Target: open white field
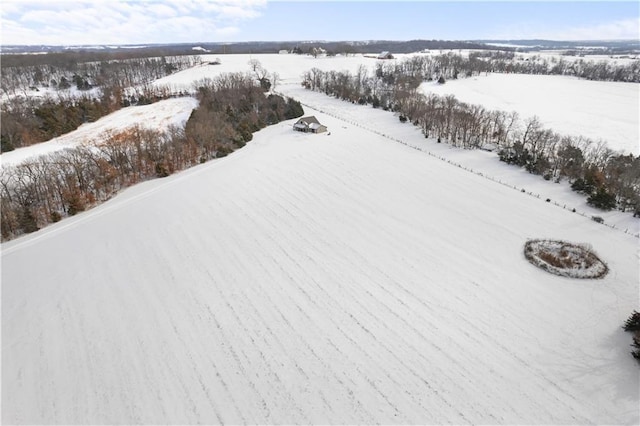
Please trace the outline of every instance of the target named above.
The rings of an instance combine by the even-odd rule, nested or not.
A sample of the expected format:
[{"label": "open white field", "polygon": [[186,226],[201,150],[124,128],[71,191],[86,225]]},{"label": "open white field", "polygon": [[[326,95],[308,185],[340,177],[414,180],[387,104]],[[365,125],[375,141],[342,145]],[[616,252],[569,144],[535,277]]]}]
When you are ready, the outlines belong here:
[{"label": "open white field", "polygon": [[[260,131],[246,147],[226,157],[167,178],[135,186],[99,207],[2,246],[2,421],[7,424],[230,423],[345,423],[638,424],[638,367],[629,353],[630,336],[619,327],[637,305],[638,239],[598,224],[333,117],[307,109],[330,127],[331,135],[298,135],[286,122]],[[522,252],[526,239],[547,237],[591,244],[612,270],[603,280],[582,281],[553,276],[527,263]]]},{"label": "open white field", "polygon": [[[622,212],[598,213],[565,185],[551,183],[500,162],[489,152],[457,150],[424,138],[414,126],[403,124],[391,113],[346,103],[300,88],[300,75],[309,68],[356,70],[361,63],[375,65],[375,60],[361,57],[315,58],[292,55],[225,55],[221,65],[195,67],[158,82],[183,90],[193,88],[193,81],[223,72],[249,70],[248,59],[258,59],[269,71],[281,74],[277,91],[301,100],[329,128],[330,136],[292,133],[290,121],[263,130],[245,147],[229,156],[172,176],[133,187],[99,207],[2,246],[2,422],[7,424],[344,423],[638,424],[639,382],[637,364],[629,354],[631,338],[620,326],[638,304],[639,261],[638,220]],[[547,274],[526,262],[522,247],[529,238],[550,238],[590,244],[612,270],[603,280],[575,280]],[[82,137],[72,137],[67,145],[95,140],[110,127],[184,122],[197,102],[188,98],[118,111]],[[589,220],[590,214],[601,214],[615,230]],[[587,218],[569,212],[573,206]],[[477,175],[447,162],[473,169]]]},{"label": "open white field", "polygon": [[538,116],[545,126],[561,134],[580,135],[596,140],[605,140],[611,149],[619,150],[636,155],[640,155],[640,84],[634,83],[589,81],[572,77],[511,74],[490,74],[475,77],[448,81],[443,85],[429,82],[422,85],[421,90],[426,93],[431,92],[440,95],[453,95],[460,100],[469,103],[482,105],[489,109],[518,112],[522,119]]}]

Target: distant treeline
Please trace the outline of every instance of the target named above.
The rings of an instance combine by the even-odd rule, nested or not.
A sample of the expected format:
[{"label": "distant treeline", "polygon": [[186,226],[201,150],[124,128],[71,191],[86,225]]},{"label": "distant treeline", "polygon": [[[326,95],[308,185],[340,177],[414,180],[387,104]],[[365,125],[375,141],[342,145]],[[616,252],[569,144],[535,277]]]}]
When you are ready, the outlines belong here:
[{"label": "distant treeline", "polygon": [[573,41],[551,40],[536,39],[526,40],[475,40],[475,42],[499,46],[515,46],[517,51],[530,51],[553,50],[557,51],[564,50],[572,50],[587,55],[596,54],[600,55],[607,54],[617,55],[624,54],[637,54],[640,49],[640,40],[590,40]]},{"label": "distant treeline", "polygon": [[35,48],[36,54],[10,53],[2,53],[0,67],[4,73],[5,68],[36,66],[51,66],[65,68],[71,70],[78,64],[93,62],[101,62],[124,61],[133,59],[137,59],[170,57],[188,55],[193,55],[197,53],[189,48],[184,46],[177,48],[152,47],[144,48],[109,48],[97,50],[89,49],[65,49],[58,51],[51,51],[44,54],[39,52],[43,49]]},{"label": "distant treeline", "polygon": [[196,53],[226,54],[277,53],[281,50],[309,53],[311,48],[321,48],[330,53],[373,53],[387,51],[394,53],[411,53],[426,50],[452,50],[467,49],[511,51],[572,50],[584,55],[595,54],[604,55],[637,54],[640,47],[639,40],[589,41],[516,40],[419,40],[402,41],[392,40],[358,41],[289,41],[284,42],[264,41],[225,43],[182,43],[162,45],[134,46],[89,46],[72,48],[61,46],[3,46],[3,62],[5,57],[9,58],[7,64],[11,66],[43,64],[48,60],[44,54],[32,55],[16,54],[10,52],[22,52],[58,54],[70,53],[78,58],[76,62],[131,59],[132,58],[189,55]]},{"label": "distant treeline", "polygon": [[55,90],[74,88],[85,91],[95,87],[118,87],[122,88],[145,84],[181,70],[192,67],[201,62],[199,57],[195,56],[143,57],[135,57],[124,59],[92,60],[94,55],[90,53],[67,52],[43,55],[2,55],[2,74],[0,78],[0,85],[3,95],[9,97],[26,96],[27,91],[45,87]]},{"label": "distant treeline", "polygon": [[418,87],[425,79],[425,64],[433,65],[426,74],[426,78],[431,78],[434,74],[452,76],[458,68],[454,62],[437,62],[437,69],[432,61],[422,62],[418,57],[394,64],[379,64],[371,76],[363,65],[355,73],[331,71],[325,72],[315,68],[304,73],[302,86],[346,101],[397,112],[401,121],[408,121],[422,128],[425,137],[467,149],[494,147],[498,150],[500,160],[523,167],[532,174],[538,174],[549,180],[560,181],[567,178],[573,189],[588,196],[588,203],[596,207],[607,210],[617,208],[623,211],[632,210],[640,217],[640,156],[624,155],[607,148],[604,142],[596,142],[583,137],[565,136],[544,128],[536,117],[522,121],[516,112],[490,111],[481,106],[464,103],[451,96],[424,95],[418,92]]},{"label": "distant treeline", "polygon": [[267,96],[254,78],[240,74],[227,74],[205,82],[198,90],[199,107],[193,111],[184,129],[172,128],[165,132],[137,127],[106,135],[104,141],[94,146],[69,149],[0,169],[0,219],[2,240],[7,240],[36,230],[65,217],[73,215],[110,198],[120,190],[139,182],[157,177],[163,177],[211,159],[223,157],[251,140],[254,132],[268,125],[303,115],[303,110],[299,102],[271,94]]},{"label": "distant treeline", "polygon": [[511,52],[487,51],[485,52],[471,52],[467,55],[456,54],[451,52],[444,54],[431,56],[427,55],[418,55],[398,61],[381,63],[376,64],[381,73],[389,78],[401,77],[415,79],[419,81],[428,81],[442,78],[446,80],[472,76],[490,72],[545,75],[559,75],[572,76],[592,80],[630,82],[640,82],[640,60],[630,61],[625,64],[619,64],[609,61],[592,61],[581,59],[571,60],[563,58],[545,58],[537,55],[524,59]]},{"label": "distant treeline", "polygon": [[[141,47],[122,46],[114,47],[102,46],[98,48],[89,46],[70,49],[59,46],[22,46],[17,49],[22,52],[49,52],[45,54],[33,54],[29,55],[14,53],[2,53],[2,63],[7,57],[7,66],[16,66],[48,64],[50,60],[47,56],[54,55],[71,58],[76,62],[119,60],[125,59],[151,57],[188,55],[208,53],[215,54],[246,54],[277,53],[281,50],[293,51],[297,46],[303,53],[307,53],[312,47],[321,48],[329,52],[342,53],[372,53],[384,51],[389,51],[395,53],[410,53],[427,49],[471,49],[516,50],[512,47],[498,47],[472,41],[432,40],[419,40],[399,41],[380,40],[372,41],[263,41],[224,43],[199,43],[159,45],[152,45]],[[4,46],[4,52],[11,52],[10,48]]]},{"label": "distant treeline", "polygon": [[580,59],[573,60],[562,57],[558,58],[554,57],[548,58],[537,55],[527,58],[517,57],[511,52],[471,52],[468,57],[460,57],[460,55],[447,55],[453,58],[449,61],[454,63],[454,73],[448,77],[469,76],[483,72],[490,72],[545,75],[560,75],[571,76],[591,80],[629,82],[640,83],[640,60],[629,61],[625,64],[618,64],[614,62],[605,60],[596,61]]}]

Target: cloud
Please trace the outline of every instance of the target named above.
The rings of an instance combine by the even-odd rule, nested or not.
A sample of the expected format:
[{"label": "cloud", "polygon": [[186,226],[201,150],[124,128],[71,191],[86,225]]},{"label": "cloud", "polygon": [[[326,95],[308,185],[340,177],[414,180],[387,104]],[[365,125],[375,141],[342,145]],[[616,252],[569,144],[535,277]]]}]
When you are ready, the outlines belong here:
[{"label": "cloud", "polygon": [[122,0],[77,0],[73,1],[27,0],[5,0],[0,11],[2,38],[3,45],[20,44],[82,45],[89,44],[140,44],[207,41],[217,41],[240,33],[242,23],[259,17],[266,4],[265,0],[152,0],[144,1]]},{"label": "cloud", "polygon": [[152,11],[153,14],[160,17],[173,17],[177,15],[177,11],[173,8],[168,5],[164,4],[156,4],[158,5],[153,5],[150,7]]},{"label": "cloud", "polygon": [[586,26],[575,26],[564,28],[552,28],[543,24],[522,22],[517,24],[503,29],[485,38],[506,39],[540,39],[573,41],[586,40],[595,40],[636,39],[640,38],[640,18],[630,18]]},{"label": "cloud", "polygon": [[225,28],[220,28],[215,30],[215,33],[220,36],[226,37],[238,34],[240,31],[240,29],[236,27],[223,27]]},{"label": "cloud", "polygon": [[560,31],[556,34],[556,38],[563,40],[585,40],[594,39],[598,40],[615,39],[636,39],[640,38],[640,18],[628,19],[605,23],[589,27],[577,27],[568,29],[564,31]]}]

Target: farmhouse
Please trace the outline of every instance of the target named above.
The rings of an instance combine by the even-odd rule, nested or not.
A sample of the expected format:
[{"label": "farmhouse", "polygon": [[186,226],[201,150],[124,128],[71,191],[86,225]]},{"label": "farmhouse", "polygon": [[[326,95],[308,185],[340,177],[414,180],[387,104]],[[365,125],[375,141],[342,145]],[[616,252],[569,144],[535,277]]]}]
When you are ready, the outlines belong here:
[{"label": "farmhouse", "polygon": [[309,116],[307,117],[303,117],[298,120],[293,126],[294,130],[304,132],[321,133],[327,131],[327,127],[319,123],[315,116]]},{"label": "farmhouse", "polygon": [[377,59],[392,59],[394,58],[392,54],[391,53],[387,51],[383,51],[378,55]]}]

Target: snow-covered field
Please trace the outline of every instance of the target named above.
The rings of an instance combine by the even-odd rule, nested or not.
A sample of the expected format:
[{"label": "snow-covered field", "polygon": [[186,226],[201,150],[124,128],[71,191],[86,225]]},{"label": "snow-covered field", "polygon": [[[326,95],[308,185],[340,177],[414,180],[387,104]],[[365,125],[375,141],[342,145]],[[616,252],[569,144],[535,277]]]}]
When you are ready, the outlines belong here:
[{"label": "snow-covered field", "polygon": [[100,88],[93,88],[89,90],[80,90],[73,86],[66,89],[58,89],[50,87],[46,87],[42,86],[38,87],[33,87],[23,91],[17,91],[13,93],[2,92],[0,96],[0,101],[5,102],[9,99],[17,97],[28,98],[39,98],[46,99],[44,98],[54,99],[61,97],[65,99],[71,98],[92,97],[97,97],[101,96],[102,92]]},{"label": "snow-covered field", "polygon": [[[449,81],[442,86],[435,83],[424,83],[421,89],[425,92],[433,92],[440,95],[452,94],[462,101],[482,105],[489,109],[518,112],[522,120],[538,115],[545,126],[561,134],[585,136],[596,141],[604,140],[610,149],[640,155],[640,85],[635,83],[603,82],[560,76],[505,74],[490,74],[476,77]],[[315,66],[323,71],[336,70],[348,70],[354,74],[360,65],[370,67],[371,73],[377,61],[361,55],[313,58],[309,56],[293,55],[202,55],[203,60],[208,62],[220,57],[222,65],[205,65],[186,70],[156,81],[157,85],[170,87],[177,91],[194,89],[194,82],[224,72],[249,71],[249,59],[257,59],[267,70],[278,73],[281,80],[279,84],[292,86],[300,83],[302,74]],[[411,55],[397,55],[397,61]]]},{"label": "snow-covered field", "polygon": [[120,131],[135,126],[160,130],[165,130],[171,126],[183,126],[188,119],[191,112],[197,105],[197,99],[190,97],[183,97],[164,100],[150,105],[136,106],[124,108],[91,123],[84,124],[74,131],[58,137],[46,142],[21,148],[0,155],[0,166],[15,165],[27,159],[82,145],[101,143],[107,133]]},{"label": "snow-covered field", "polygon": [[[451,80],[444,85],[425,83],[422,87],[425,92],[434,92],[438,94],[453,94],[462,101],[481,104],[490,109],[517,111],[523,120],[537,115],[545,125],[560,133],[585,136],[596,140],[603,139],[611,149],[624,151],[636,155],[640,154],[640,85],[628,83],[597,82],[559,76],[517,75],[513,74],[494,74],[467,79]],[[366,65],[372,72],[377,60],[360,55],[315,58],[303,55],[258,54],[254,55],[200,55],[203,61],[208,62],[220,59],[221,65],[200,65],[157,80],[153,84],[157,86],[169,88],[177,92],[193,91],[197,84],[204,79],[228,72],[246,72],[250,71],[249,60],[258,60],[269,72],[278,74],[277,91],[300,85],[302,74],[314,67],[324,71],[345,70],[355,73],[360,65]],[[135,107],[137,117],[130,117],[129,108],[119,111],[94,123],[83,126],[75,132],[55,139],[42,145],[24,148],[0,155],[0,164],[12,164],[25,158],[82,143],[96,143],[105,129],[121,129],[136,123],[160,127],[169,122],[177,124],[185,122],[196,103],[186,99],[166,101],[155,106]],[[416,54],[406,55],[398,54],[396,61]],[[150,120],[146,118],[147,111],[151,115]],[[160,111],[161,117],[156,115],[156,109]],[[428,54],[439,54],[438,50]]]},{"label": "snow-covered field", "polygon": [[633,83],[589,81],[572,77],[536,75],[506,74],[490,74],[456,80],[448,80],[444,85],[428,82],[421,86],[422,92],[443,95],[453,95],[460,100],[469,103],[482,105],[489,109],[518,112],[522,119],[538,116],[544,125],[559,133],[569,135],[581,135],[597,141],[601,139],[612,149],[640,155],[640,84]]},{"label": "snow-covered field", "polygon": [[608,225],[614,226],[621,230],[640,236],[640,222],[630,212],[612,211],[607,212],[589,206],[586,202],[586,197],[571,190],[570,186],[566,180],[559,183],[544,180],[539,176],[533,175],[520,168],[509,165],[498,160],[496,153],[479,150],[467,150],[454,148],[447,144],[437,144],[435,139],[426,139],[419,128],[408,123],[402,124],[395,115],[373,107],[346,103],[317,92],[312,92],[297,85],[283,86],[279,88],[287,95],[299,100],[305,105],[340,119],[350,125],[355,125],[381,135],[385,135],[389,140],[399,142],[420,150],[455,166],[459,166],[484,177],[528,194],[542,200],[549,199],[551,203],[567,210],[575,209],[578,213],[587,217],[596,216],[602,217]]},{"label": "snow-covered field", "polygon": [[[313,66],[355,70],[361,58],[308,58],[289,55],[252,56],[283,78],[276,90],[304,101],[306,111],[328,126],[330,134],[308,135],[291,131],[292,120],[261,130],[247,146],[226,157],[165,178],[133,186],[101,206],[2,245],[2,422],[6,424],[343,423],[639,424],[640,382],[636,363],[630,354],[631,336],[620,327],[638,304],[639,261],[638,220],[618,211],[601,216],[617,230],[593,222],[583,198],[566,188],[498,162],[490,152],[457,150],[425,139],[413,125],[401,124],[393,114],[343,102],[301,89],[298,75]],[[611,270],[603,280],[577,280],[550,275],[525,261],[523,243],[535,237],[589,244]],[[214,73],[248,69],[249,55],[221,57],[223,65],[200,67],[174,75],[173,84],[187,84]],[[186,117],[195,103],[181,108]],[[571,213],[572,206],[587,216]]]},{"label": "snow-covered field", "polygon": [[[2,246],[3,421],[7,423],[547,423],[638,423],[638,369],[628,352],[630,338],[619,326],[637,304],[637,239],[549,205],[370,132],[311,110],[330,128],[331,135],[295,135],[287,123],[261,131],[248,146],[230,156],[171,177],[136,186],[98,208]],[[552,276],[527,263],[521,251],[527,238],[557,238],[591,244],[612,269],[603,281],[579,281]]]}]

